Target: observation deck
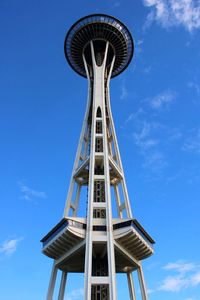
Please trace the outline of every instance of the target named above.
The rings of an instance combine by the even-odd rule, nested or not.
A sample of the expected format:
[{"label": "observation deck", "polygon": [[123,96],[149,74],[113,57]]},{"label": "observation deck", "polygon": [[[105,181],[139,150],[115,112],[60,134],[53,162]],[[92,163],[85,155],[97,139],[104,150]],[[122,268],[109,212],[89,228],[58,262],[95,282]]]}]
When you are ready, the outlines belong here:
[{"label": "observation deck", "polygon": [[109,56],[115,55],[115,61],[111,77],[115,77],[125,70],[129,64],[132,58],[134,49],[134,45],[132,37],[128,29],[122,22],[115,18],[104,14],[93,14],[80,19],[71,27],[66,36],[64,44],[64,49],[66,58],[70,66],[80,75],[87,78],[83,60],[83,55],[86,50],[87,53],[87,47],[91,41],[97,43],[97,47],[101,48],[101,41],[108,42],[111,47],[110,52],[108,56],[108,65],[109,63]]},{"label": "observation deck", "polygon": [[[56,260],[57,267],[68,272],[84,272],[85,239],[86,233],[86,221],[84,218],[70,217],[68,218],[63,218],[41,241],[43,245],[42,253]],[[152,255],[154,251],[153,248],[154,241],[143,228],[136,219],[113,219],[113,231],[116,261],[116,272],[126,272],[128,267],[131,271],[137,268],[137,266],[133,260],[142,260]],[[102,237],[102,241],[95,243],[95,237],[94,240],[94,248],[96,253],[103,253],[106,239],[106,224],[98,220],[93,228],[94,237],[97,235]],[[124,268],[126,265],[126,271]]]}]

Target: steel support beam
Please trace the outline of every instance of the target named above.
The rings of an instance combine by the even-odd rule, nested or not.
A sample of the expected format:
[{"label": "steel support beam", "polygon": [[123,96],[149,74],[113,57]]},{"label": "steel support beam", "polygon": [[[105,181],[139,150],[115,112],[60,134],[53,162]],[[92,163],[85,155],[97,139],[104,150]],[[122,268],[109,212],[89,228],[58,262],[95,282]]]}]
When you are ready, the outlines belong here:
[{"label": "steel support beam", "polygon": [[136,300],[136,297],[135,292],[133,279],[132,274],[133,273],[129,272],[127,274],[128,285],[129,289],[130,300]]},{"label": "steel support beam", "polygon": [[148,296],[146,287],[143,273],[141,263],[138,269],[137,268],[139,282],[140,286],[141,293],[142,297],[142,300],[148,300]]},{"label": "steel support beam", "polygon": [[62,274],[60,286],[58,298],[58,300],[64,300],[65,288],[66,286],[67,272],[63,271]]},{"label": "steel support beam", "polygon": [[57,273],[58,270],[55,265],[55,261],[52,268],[52,270],[50,279],[47,295],[46,300],[53,300],[53,297],[55,285],[56,281]]}]

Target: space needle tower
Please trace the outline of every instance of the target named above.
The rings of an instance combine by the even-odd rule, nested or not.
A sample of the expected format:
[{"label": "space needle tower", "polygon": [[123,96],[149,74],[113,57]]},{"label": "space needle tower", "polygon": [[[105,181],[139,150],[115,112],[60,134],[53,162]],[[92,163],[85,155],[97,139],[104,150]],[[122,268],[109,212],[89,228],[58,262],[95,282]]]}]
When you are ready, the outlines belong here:
[{"label": "space needle tower", "polygon": [[[129,31],[123,23],[111,16],[100,14],[93,14],[79,20],[71,27],[66,36],[64,46],[66,59],[74,71],[88,80],[88,97],[86,110],[66,201],[63,218],[41,241],[43,245],[42,252],[47,256],[53,259],[53,265],[46,300],[58,299],[64,300],[67,277],[72,273],[84,273],[84,300],[117,300],[116,273],[123,273],[127,276],[130,299],[136,300],[136,295],[132,273],[137,272],[142,300],[148,299],[142,268],[141,261],[153,254],[153,247],[154,241],[141,225],[133,216],[130,203],[111,110],[109,86],[110,80],[124,71],[132,59],[134,48],[133,40]],[[62,273],[59,285],[59,290],[55,289],[57,275],[58,271]]]}]

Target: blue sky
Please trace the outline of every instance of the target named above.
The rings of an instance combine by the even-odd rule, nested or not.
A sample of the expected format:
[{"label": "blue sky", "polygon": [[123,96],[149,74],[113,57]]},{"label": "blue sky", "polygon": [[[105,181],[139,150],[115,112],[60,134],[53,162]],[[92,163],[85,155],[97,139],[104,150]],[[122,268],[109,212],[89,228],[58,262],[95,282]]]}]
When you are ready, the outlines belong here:
[{"label": "blue sky", "polygon": [[[61,219],[85,108],[87,95],[87,81],[72,71],[66,62],[63,51],[63,44],[66,31],[79,18],[91,13],[107,13],[119,18],[127,25],[135,40],[135,55],[127,71],[111,81],[111,98],[113,114],[130,197],[134,215],[153,237],[156,241],[154,256],[144,262],[144,271],[149,293],[150,300],[200,300],[200,140],[200,4],[199,0],[140,0],[80,1],[61,1],[0,0],[0,29],[1,41],[0,70],[0,118],[1,162],[0,173],[1,177],[0,192],[1,201],[0,218],[0,300],[41,300],[45,299],[52,264],[51,260],[42,255],[39,240]],[[82,300],[83,277],[72,275],[68,280],[66,300]],[[119,299],[128,299],[127,285],[124,276],[117,277]]]}]

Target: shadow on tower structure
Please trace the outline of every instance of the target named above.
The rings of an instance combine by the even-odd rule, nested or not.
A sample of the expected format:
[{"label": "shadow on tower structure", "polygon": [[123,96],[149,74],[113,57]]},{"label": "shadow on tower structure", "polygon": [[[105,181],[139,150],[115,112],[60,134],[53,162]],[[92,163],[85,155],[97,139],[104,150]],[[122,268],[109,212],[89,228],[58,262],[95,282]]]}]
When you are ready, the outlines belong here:
[{"label": "shadow on tower structure", "polygon": [[[111,111],[109,87],[110,79],[120,74],[129,64],[133,56],[134,44],[130,32],[124,24],[115,18],[107,15],[95,14],[80,19],[71,27],[67,34],[64,45],[66,59],[72,68],[80,75],[88,79],[88,98],[87,105],[68,193],[63,218],[41,241],[43,245],[42,252],[54,260],[47,296],[47,300],[53,300],[57,271],[62,271],[58,300],[64,299],[66,281],[68,273],[84,273],[84,300],[117,300],[116,273],[123,273],[127,274],[130,298],[132,300],[136,300],[132,272],[137,270],[142,299],[147,300],[147,293],[142,270],[141,261],[153,254],[153,247],[154,241],[134,217],[132,213],[122,164]],[[80,209],[82,200],[86,205],[86,214]],[[117,217],[113,218],[114,205],[117,212]]]}]

